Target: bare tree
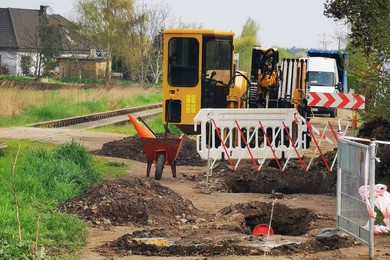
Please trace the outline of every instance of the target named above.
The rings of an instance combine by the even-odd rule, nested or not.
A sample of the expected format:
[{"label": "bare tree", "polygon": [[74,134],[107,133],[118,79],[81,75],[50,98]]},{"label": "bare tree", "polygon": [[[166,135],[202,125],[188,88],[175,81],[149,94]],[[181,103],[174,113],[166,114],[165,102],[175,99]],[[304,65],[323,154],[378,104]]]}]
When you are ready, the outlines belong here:
[{"label": "bare tree", "polygon": [[43,11],[39,16],[37,24],[26,24],[25,28],[26,34],[24,35],[28,44],[31,48],[32,57],[34,55],[35,71],[34,75],[40,79],[42,72],[42,68],[44,65],[49,66],[52,59],[58,57],[62,51],[61,38],[60,34],[59,29],[56,25],[51,22],[48,15]]},{"label": "bare tree", "polygon": [[149,8],[148,17],[148,35],[150,39],[151,44],[150,45],[151,49],[147,58],[146,61],[147,62],[150,74],[153,79],[154,83],[158,83],[159,79],[160,79],[163,72],[163,31],[170,27],[174,25],[174,19],[167,5],[157,4]]},{"label": "bare tree", "polygon": [[137,23],[134,25],[133,30],[128,32],[127,42],[124,46],[123,52],[121,54],[126,64],[130,69],[132,74],[140,81],[145,82],[152,82],[157,83],[161,78],[163,70],[163,31],[168,28],[174,27],[175,19],[167,5],[163,4],[157,4],[151,5],[144,2],[139,2],[135,9],[136,16],[139,18]]}]

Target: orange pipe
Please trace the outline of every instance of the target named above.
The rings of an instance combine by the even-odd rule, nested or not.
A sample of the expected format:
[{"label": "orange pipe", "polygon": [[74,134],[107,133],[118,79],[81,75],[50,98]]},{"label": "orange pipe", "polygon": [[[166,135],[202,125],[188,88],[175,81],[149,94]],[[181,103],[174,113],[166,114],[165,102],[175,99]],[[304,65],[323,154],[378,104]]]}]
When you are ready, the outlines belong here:
[{"label": "orange pipe", "polygon": [[139,136],[139,137],[144,138],[156,138],[156,136],[145,126],[138,121],[132,114],[128,114],[128,116],[130,120],[133,124]]}]

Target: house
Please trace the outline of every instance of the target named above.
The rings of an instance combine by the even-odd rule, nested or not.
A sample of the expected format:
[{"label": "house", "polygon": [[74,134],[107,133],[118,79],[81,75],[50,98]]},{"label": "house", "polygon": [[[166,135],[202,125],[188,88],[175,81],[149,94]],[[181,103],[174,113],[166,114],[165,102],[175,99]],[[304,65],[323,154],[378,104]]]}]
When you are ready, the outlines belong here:
[{"label": "house", "polygon": [[103,79],[105,78],[106,66],[106,61],[100,57],[81,57],[77,59],[73,57],[58,57],[59,76],[60,78],[64,77],[68,77],[77,78],[81,76],[83,78],[94,78],[99,79],[97,78]]},{"label": "house", "polygon": [[[0,8],[0,74],[23,75],[29,74],[32,75],[37,75],[39,60],[39,47],[40,41],[37,28],[41,15],[46,15],[50,24],[57,26],[59,31],[58,38],[58,42],[61,49],[61,53],[59,59],[73,60],[77,66],[79,70],[90,77],[99,77],[94,68],[92,72],[87,70],[96,66],[91,66],[91,62],[97,63],[99,68],[104,62],[103,58],[96,55],[96,50],[94,46],[74,31],[72,22],[60,15],[47,13],[47,6],[40,6],[40,10],[35,10],[11,8]],[[75,76],[74,73],[65,73],[68,68],[57,68],[57,70],[64,72],[63,75],[70,75]],[[89,60],[88,65],[82,69],[83,60]]]}]

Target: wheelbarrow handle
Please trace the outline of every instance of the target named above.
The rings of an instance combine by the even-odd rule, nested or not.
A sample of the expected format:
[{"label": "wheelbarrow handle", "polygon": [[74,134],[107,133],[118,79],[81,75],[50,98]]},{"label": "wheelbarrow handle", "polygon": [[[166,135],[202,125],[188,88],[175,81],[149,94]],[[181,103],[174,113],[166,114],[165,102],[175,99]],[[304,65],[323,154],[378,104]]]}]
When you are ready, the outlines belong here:
[{"label": "wheelbarrow handle", "polygon": [[139,115],[138,118],[148,129],[157,139],[158,137],[157,136],[153,131],[147,124]]}]

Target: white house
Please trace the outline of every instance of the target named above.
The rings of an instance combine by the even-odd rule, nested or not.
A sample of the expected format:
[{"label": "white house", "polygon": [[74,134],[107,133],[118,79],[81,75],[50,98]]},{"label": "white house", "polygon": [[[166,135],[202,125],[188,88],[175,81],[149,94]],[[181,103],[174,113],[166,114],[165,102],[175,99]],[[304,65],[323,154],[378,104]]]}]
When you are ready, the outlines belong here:
[{"label": "white house", "polygon": [[[38,48],[40,41],[37,30],[37,26],[39,21],[39,17],[43,15],[47,15],[49,22],[59,27],[60,35],[60,39],[58,39],[62,47],[62,56],[69,57],[90,57],[95,53],[91,44],[76,34],[72,28],[72,23],[68,20],[60,15],[56,14],[46,14],[47,6],[40,6],[40,10],[35,10],[11,8],[0,8],[0,74],[5,74],[18,75],[29,74],[36,75],[38,61],[39,57]],[[22,59],[27,59],[31,61],[28,71],[22,71]],[[28,56],[32,58],[23,57]]]}]

